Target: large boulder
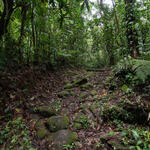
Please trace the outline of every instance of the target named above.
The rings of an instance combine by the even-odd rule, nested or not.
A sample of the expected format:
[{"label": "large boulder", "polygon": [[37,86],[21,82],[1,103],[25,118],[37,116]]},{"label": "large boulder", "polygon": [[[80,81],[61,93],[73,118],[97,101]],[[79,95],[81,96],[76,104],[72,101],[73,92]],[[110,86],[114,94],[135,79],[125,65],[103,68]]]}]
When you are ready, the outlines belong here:
[{"label": "large boulder", "polygon": [[46,122],[46,125],[50,132],[55,132],[59,130],[66,129],[69,127],[69,118],[66,116],[54,116],[50,117]]},{"label": "large boulder", "polygon": [[64,149],[64,145],[68,145],[71,144],[78,139],[78,135],[77,134],[72,132],[73,131],[67,130],[61,130],[59,131],[55,133],[54,133],[48,137],[47,141],[49,145],[48,146],[48,150],[52,150],[53,149],[58,150],[62,150]]}]

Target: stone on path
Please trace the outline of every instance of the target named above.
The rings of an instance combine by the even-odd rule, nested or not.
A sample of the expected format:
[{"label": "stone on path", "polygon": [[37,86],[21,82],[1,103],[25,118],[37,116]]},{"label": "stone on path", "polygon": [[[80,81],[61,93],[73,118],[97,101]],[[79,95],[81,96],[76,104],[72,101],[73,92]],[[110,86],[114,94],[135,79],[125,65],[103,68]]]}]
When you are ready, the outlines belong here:
[{"label": "stone on path", "polygon": [[66,129],[69,127],[69,118],[66,116],[54,116],[50,117],[46,122],[46,125],[50,132],[55,132],[59,130]]},{"label": "stone on path", "polygon": [[48,149],[49,150],[54,150],[52,149],[58,150],[62,150],[64,149],[64,145],[68,145],[71,144],[78,139],[78,135],[77,134],[72,132],[73,131],[67,130],[61,130],[57,132],[52,134],[52,135],[49,136],[47,140],[49,144]]}]

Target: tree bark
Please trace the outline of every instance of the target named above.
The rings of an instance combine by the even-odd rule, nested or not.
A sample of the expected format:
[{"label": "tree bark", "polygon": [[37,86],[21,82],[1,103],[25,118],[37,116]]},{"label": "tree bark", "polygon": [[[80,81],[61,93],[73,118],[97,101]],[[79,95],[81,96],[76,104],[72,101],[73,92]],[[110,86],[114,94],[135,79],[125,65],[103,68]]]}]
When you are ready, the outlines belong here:
[{"label": "tree bark", "polygon": [[125,1],[125,5],[126,5],[125,7],[126,11],[125,9],[126,13],[125,17],[126,23],[126,35],[128,43],[128,48],[130,53],[133,58],[137,58],[139,54],[138,45],[138,37],[136,29],[132,30],[134,29],[132,28],[134,23],[136,23],[136,21],[134,9],[133,7],[134,7],[135,0],[123,0]]},{"label": "tree bark", "polygon": [[0,21],[0,40],[1,40],[3,35],[6,33],[7,33],[7,27],[11,16],[14,10],[13,5],[14,7],[14,1],[12,0],[3,0],[4,8],[4,9],[1,16]]},{"label": "tree bark", "polygon": [[20,36],[18,44],[19,50],[20,61],[22,61],[23,57],[23,55],[21,49],[21,44],[23,39],[24,33],[24,29],[26,17],[28,6],[25,4],[22,8],[22,18],[21,25]]}]

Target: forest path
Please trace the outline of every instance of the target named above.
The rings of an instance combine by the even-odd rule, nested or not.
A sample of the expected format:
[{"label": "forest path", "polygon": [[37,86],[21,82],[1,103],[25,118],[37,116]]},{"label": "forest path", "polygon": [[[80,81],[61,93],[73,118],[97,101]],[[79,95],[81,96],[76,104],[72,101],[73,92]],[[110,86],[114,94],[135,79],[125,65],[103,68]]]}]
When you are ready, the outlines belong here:
[{"label": "forest path", "polygon": [[[105,103],[110,99],[112,99],[107,89],[105,89],[104,83],[105,79],[109,76],[110,70],[109,68],[98,70],[92,71],[88,71],[84,69],[76,69],[78,68],[70,69],[58,70],[53,72],[49,71],[36,69],[23,68],[17,71],[15,71],[10,73],[4,74],[4,79],[2,83],[4,90],[2,99],[6,103],[8,100],[7,107],[14,113],[13,117],[16,118],[21,115],[26,124],[29,128],[30,132],[30,137],[32,141],[32,146],[39,150],[61,150],[65,149],[67,150],[71,149],[78,150],[98,150],[96,149],[112,150],[112,144],[110,139],[106,140],[106,133],[113,131],[108,123],[109,122],[104,122],[103,115]],[[102,144],[100,138],[101,138],[105,137]],[[7,126],[5,122],[3,122],[3,127]],[[110,144],[106,143],[110,140]],[[116,140],[115,143],[116,146]]]},{"label": "forest path", "polygon": [[[58,131],[67,128],[74,132],[78,134],[78,139],[75,145],[71,144],[66,144],[66,149],[72,148],[86,150],[90,150],[97,149],[99,142],[101,132],[105,132],[104,130],[104,124],[100,114],[101,114],[103,106],[102,100],[105,95],[107,95],[107,91],[104,86],[104,82],[105,78],[109,75],[110,69],[104,69],[93,71],[89,71],[83,70],[71,70],[63,71],[59,79],[57,75],[51,76],[56,79],[53,85],[53,89],[52,87],[53,78],[51,81],[44,78],[39,82],[35,88],[36,90],[31,94],[33,94],[30,99],[34,102],[30,104],[30,108],[37,108],[36,113],[41,114],[37,116],[35,113],[29,115],[31,126],[35,125],[34,127],[37,132],[35,132],[34,145],[36,147],[40,150],[46,149],[47,143],[47,138],[42,138],[46,136],[46,131],[43,137],[39,137],[44,133],[41,133],[41,127],[43,130],[43,123],[47,123],[46,119],[52,116],[54,126],[59,129],[53,129],[52,125],[48,125],[49,131]],[[62,127],[64,120],[59,118],[65,116],[69,117],[69,125]],[[47,110],[47,106],[51,106],[54,111],[59,111],[59,113],[53,113]],[[53,147],[54,143],[50,142],[49,147]],[[50,91],[48,87],[52,88],[50,93]],[[33,119],[37,121],[32,122]],[[44,88],[39,86],[43,85]],[[59,136],[58,141],[61,135],[57,135]],[[43,90],[40,93],[39,90]],[[35,127],[40,125],[41,123],[40,127]],[[51,114],[49,117],[49,112]],[[42,89],[46,88],[46,90]],[[105,130],[107,130],[106,126]]]}]

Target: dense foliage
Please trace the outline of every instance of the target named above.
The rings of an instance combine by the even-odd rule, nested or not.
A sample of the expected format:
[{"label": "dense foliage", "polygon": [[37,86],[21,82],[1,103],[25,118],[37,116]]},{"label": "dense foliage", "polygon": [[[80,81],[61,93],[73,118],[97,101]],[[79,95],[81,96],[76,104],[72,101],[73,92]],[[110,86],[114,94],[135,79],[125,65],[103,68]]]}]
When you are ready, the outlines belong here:
[{"label": "dense foliage", "polygon": [[22,0],[14,1],[1,1],[0,10],[0,38],[1,68],[11,63],[24,63],[28,64],[35,63],[35,64],[42,63],[48,63],[49,65],[64,64],[88,65],[90,67],[100,67],[109,65],[113,65],[119,60],[125,56],[130,55],[136,58],[143,56],[143,53],[149,51],[149,30],[150,4],[148,0],[143,1],[127,0],[112,1],[112,7],[109,6],[102,1],[93,2],[85,0],[72,1],[66,0],[61,1],[57,0],[47,1],[34,0],[30,1],[20,1]]},{"label": "dense foliage", "polygon": [[[56,149],[104,149],[125,149],[146,150],[150,150],[150,132],[148,127],[150,123],[150,102],[149,104],[150,92],[150,0],[110,0],[109,4],[104,0],[0,0],[0,105],[0,122],[2,125],[0,128],[0,149],[4,150],[15,149],[21,150]],[[85,133],[90,135],[85,138]]]}]

